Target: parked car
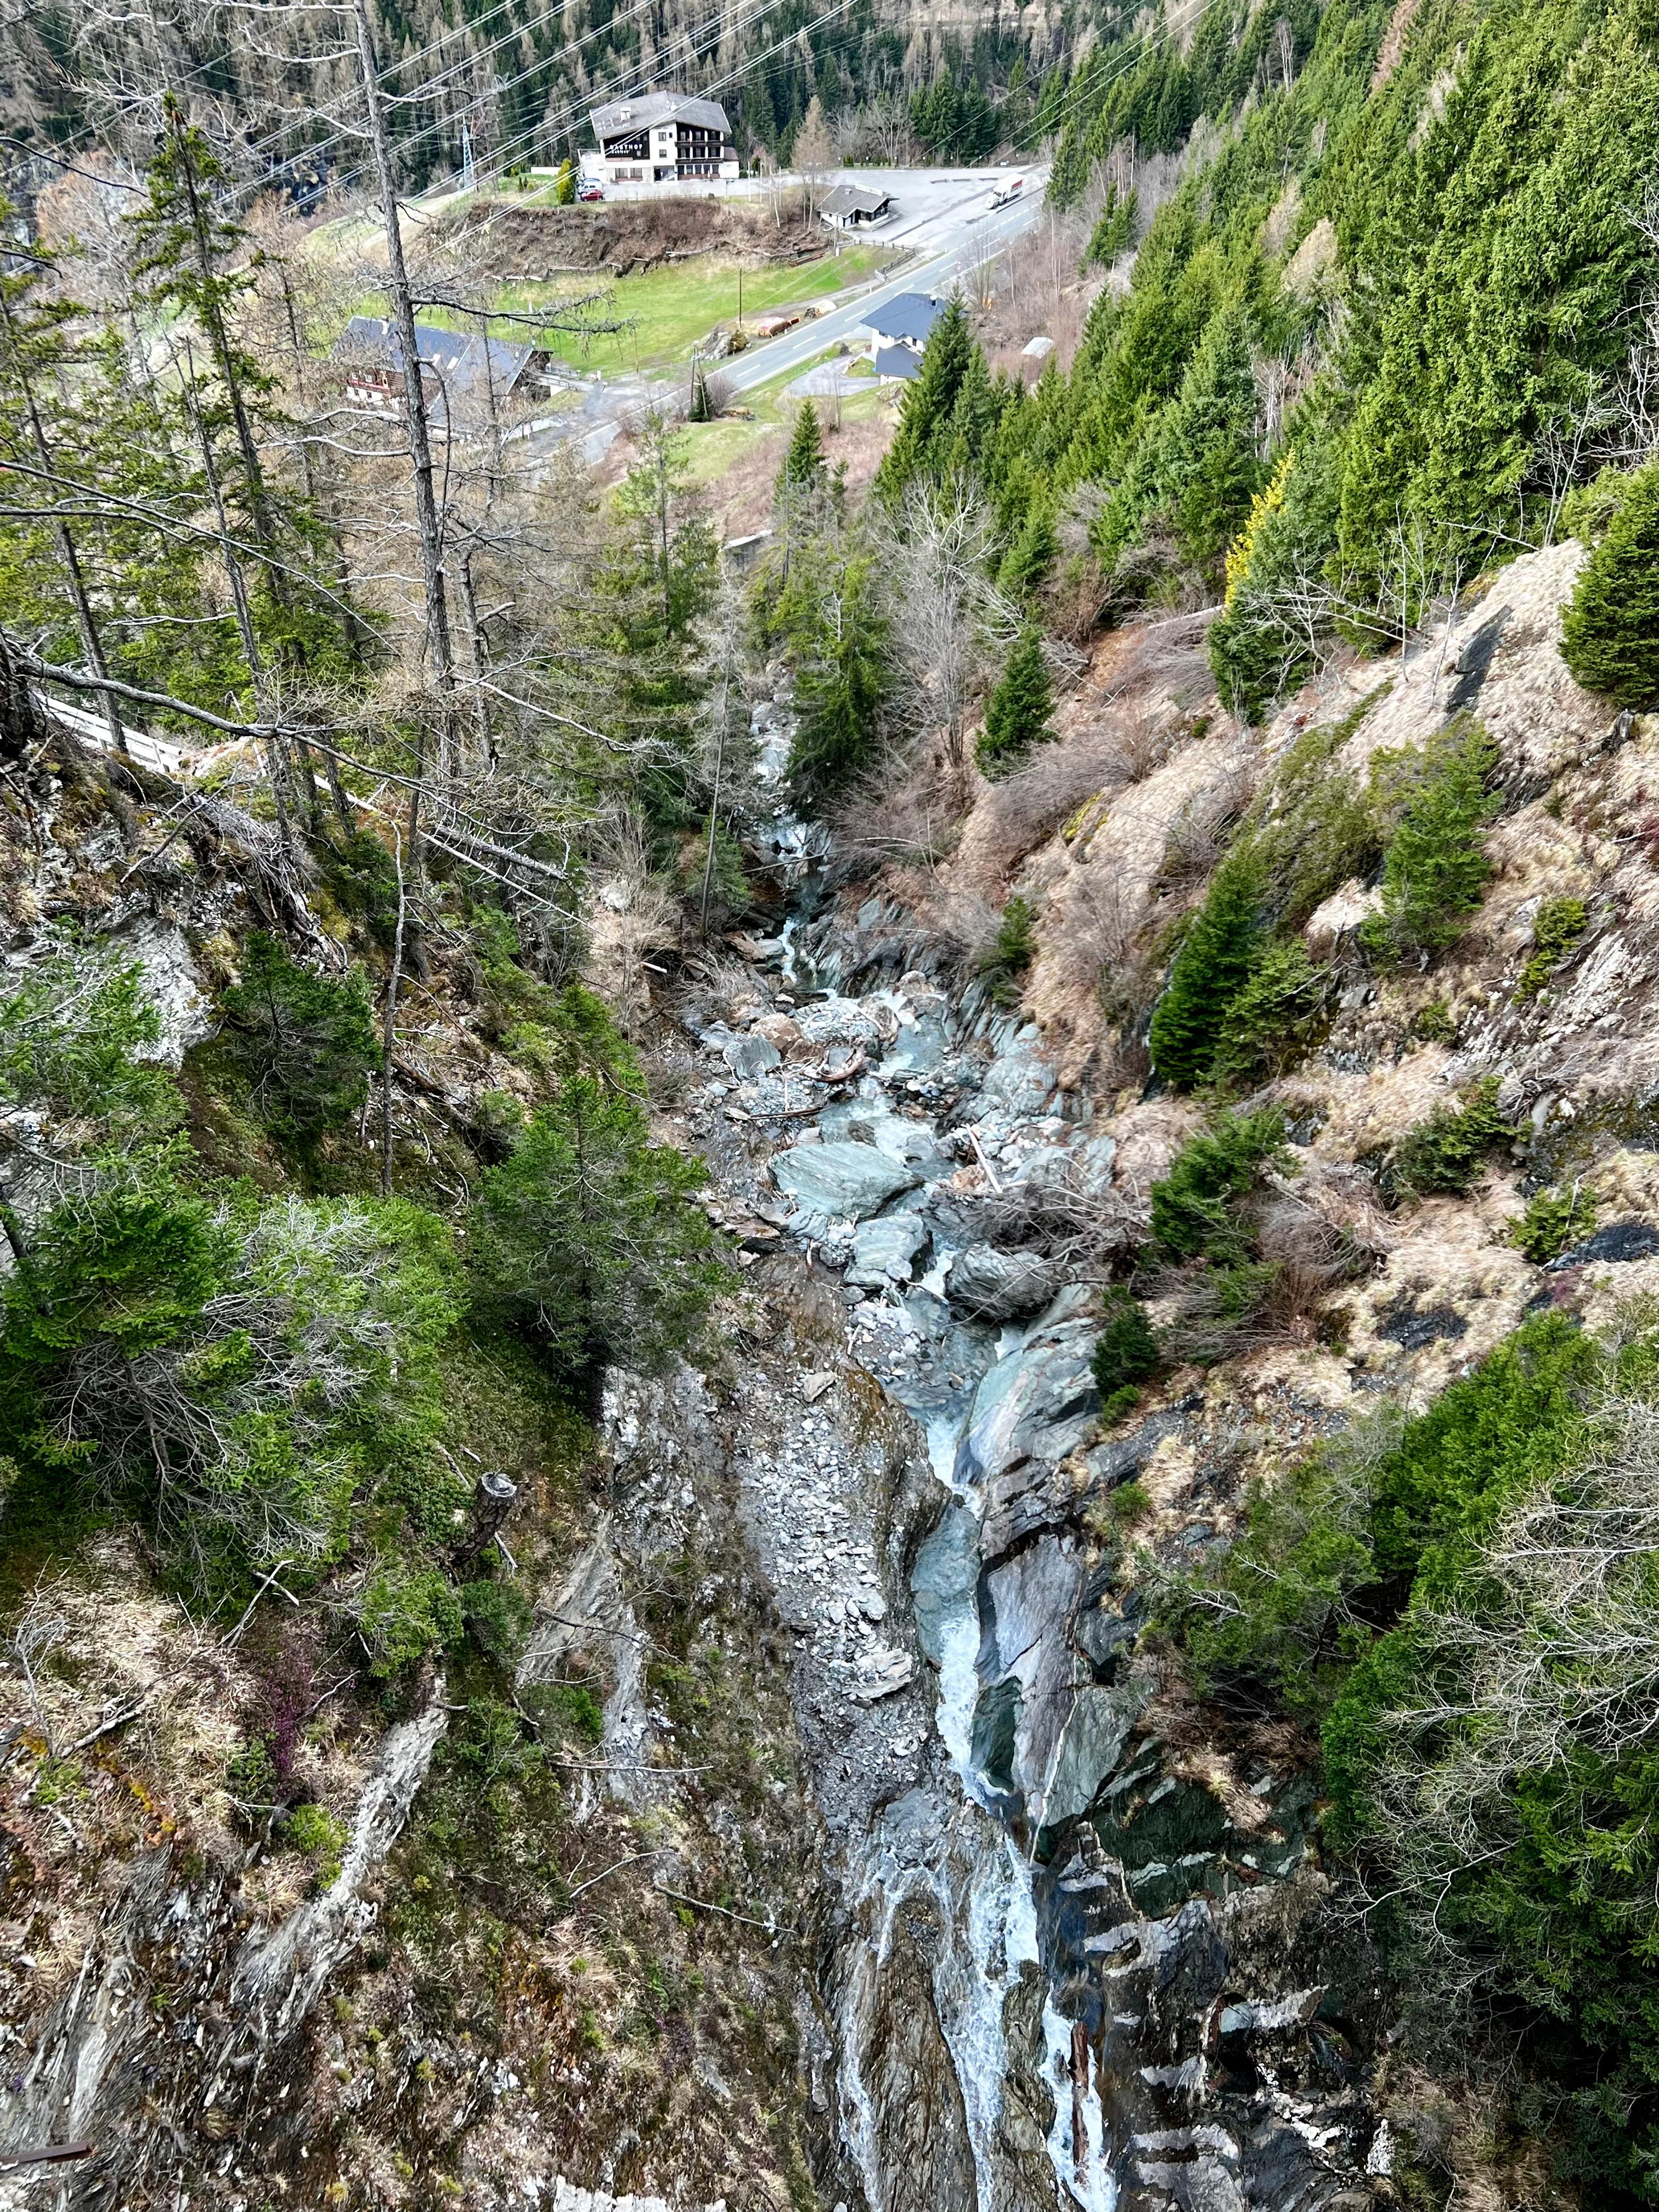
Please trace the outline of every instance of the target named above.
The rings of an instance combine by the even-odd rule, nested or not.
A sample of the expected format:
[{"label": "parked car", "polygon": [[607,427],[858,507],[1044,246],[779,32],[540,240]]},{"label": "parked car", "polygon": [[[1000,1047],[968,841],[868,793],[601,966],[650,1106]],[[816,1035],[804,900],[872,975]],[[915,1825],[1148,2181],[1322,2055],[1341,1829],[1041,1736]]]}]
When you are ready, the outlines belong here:
[{"label": "parked car", "polygon": [[578,200],[583,203],[595,203],[603,201],[605,196],[602,190],[597,184],[590,182],[582,185],[577,194]]}]

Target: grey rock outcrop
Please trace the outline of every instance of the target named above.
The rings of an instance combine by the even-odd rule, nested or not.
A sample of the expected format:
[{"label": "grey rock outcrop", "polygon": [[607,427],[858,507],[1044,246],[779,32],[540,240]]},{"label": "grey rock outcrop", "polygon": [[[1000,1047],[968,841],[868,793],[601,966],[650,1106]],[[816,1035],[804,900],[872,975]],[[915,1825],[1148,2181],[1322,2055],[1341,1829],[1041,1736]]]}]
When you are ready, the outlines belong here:
[{"label": "grey rock outcrop", "polygon": [[989,1244],[980,1243],[969,1247],[953,1258],[945,1278],[945,1293],[951,1304],[971,1319],[997,1323],[1034,1313],[1049,1304],[1063,1285],[1063,1272],[1058,1262],[1032,1252],[1005,1252]]}]

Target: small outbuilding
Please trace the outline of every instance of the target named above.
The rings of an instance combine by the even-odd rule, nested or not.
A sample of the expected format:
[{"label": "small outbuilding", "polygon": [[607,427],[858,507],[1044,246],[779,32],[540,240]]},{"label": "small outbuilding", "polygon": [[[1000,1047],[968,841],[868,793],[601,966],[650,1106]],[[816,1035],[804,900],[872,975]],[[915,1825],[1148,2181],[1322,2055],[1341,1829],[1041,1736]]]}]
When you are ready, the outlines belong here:
[{"label": "small outbuilding", "polygon": [[[539,348],[416,324],[416,347],[433,429],[441,435],[480,430],[495,416],[547,397],[550,356]],[[389,321],[362,315],[351,317],[332,352],[348,403],[388,419],[401,420],[407,406],[401,344]]]},{"label": "small outbuilding", "polygon": [[842,231],[868,229],[890,221],[894,210],[893,194],[882,189],[853,184],[837,185],[825,198],[819,209],[820,220],[830,228]]}]

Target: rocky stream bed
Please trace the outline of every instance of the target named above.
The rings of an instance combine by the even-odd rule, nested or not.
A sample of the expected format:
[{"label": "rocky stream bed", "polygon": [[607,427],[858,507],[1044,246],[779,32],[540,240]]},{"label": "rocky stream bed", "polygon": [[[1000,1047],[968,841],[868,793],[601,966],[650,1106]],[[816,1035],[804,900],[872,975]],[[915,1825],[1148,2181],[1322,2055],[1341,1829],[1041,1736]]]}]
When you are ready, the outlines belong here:
[{"label": "rocky stream bed", "polygon": [[[1360,2204],[1391,2160],[1366,2091],[1389,2033],[1372,1954],[1334,1899],[1310,1839],[1310,1784],[1288,1763],[1207,1761],[1202,1743],[1164,1741],[1134,1654],[1138,1623],[1082,1519],[1195,1414],[1187,1405],[1103,1442],[1091,1366],[1093,1291],[1038,1255],[975,1240],[972,1197],[1047,1176],[1108,1201],[1116,1151],[1081,1098],[1060,1091],[1036,1031],[975,991],[952,1000],[904,913],[876,899],[850,911],[824,890],[824,840],[779,811],[769,836],[792,899],[777,938],[738,940],[748,972],[681,1005],[698,1063],[682,1103],[684,1133],[711,1161],[717,1213],[740,1243],[756,1314],[722,1416],[700,1387],[617,1382],[610,1413],[619,1507],[637,1543],[674,1541],[675,1517],[702,1510],[685,1468],[726,1461],[753,1553],[795,1643],[794,1702],[825,1840],[815,2075],[846,2150],[845,2203],[860,2188],[875,2212],[1006,2212],[1038,2205],[1205,2212]],[[776,775],[788,726],[782,702],[756,708],[763,766]]]}]

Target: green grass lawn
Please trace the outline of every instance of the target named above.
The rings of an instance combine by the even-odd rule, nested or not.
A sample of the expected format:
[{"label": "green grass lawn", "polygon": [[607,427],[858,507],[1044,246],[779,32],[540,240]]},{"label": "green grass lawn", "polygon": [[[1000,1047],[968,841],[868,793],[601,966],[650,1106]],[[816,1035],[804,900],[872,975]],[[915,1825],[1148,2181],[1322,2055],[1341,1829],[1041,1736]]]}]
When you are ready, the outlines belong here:
[{"label": "green grass lawn", "polygon": [[684,425],[680,430],[685,479],[693,488],[704,488],[719,483],[738,460],[745,458],[757,447],[769,443],[776,447],[781,465],[783,448],[783,432],[781,423],[757,420],[749,422],[720,419],[713,422]]},{"label": "green grass lawn", "polygon": [[[614,371],[684,361],[717,324],[733,322],[738,307],[738,267],[725,257],[713,254],[616,280],[600,312],[606,319],[626,319],[630,328],[592,337],[518,323],[491,324],[493,334],[506,339],[532,340],[576,367]],[[744,322],[770,307],[795,305],[829,295],[860,280],[882,264],[885,258],[878,247],[850,247],[816,263],[796,266],[742,270]],[[585,289],[586,280],[574,276],[556,282],[502,288],[498,304],[504,311],[532,315]],[[447,319],[434,309],[422,318],[442,326]]]}]

